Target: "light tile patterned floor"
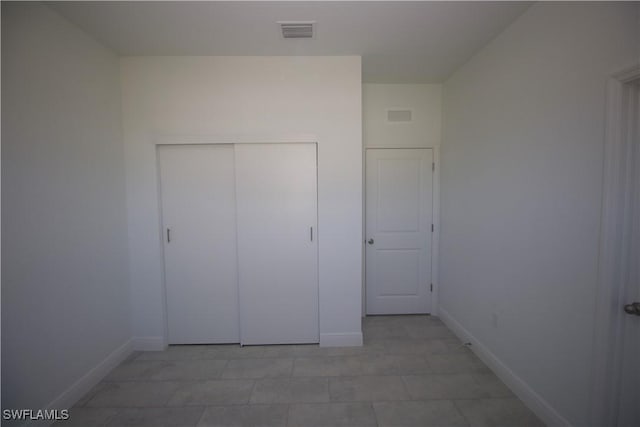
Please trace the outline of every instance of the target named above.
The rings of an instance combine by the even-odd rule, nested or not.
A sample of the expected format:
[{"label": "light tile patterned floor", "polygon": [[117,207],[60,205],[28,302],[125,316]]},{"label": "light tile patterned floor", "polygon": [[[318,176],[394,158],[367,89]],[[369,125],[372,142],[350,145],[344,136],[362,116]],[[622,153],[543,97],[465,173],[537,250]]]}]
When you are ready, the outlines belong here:
[{"label": "light tile patterned floor", "polygon": [[515,397],[504,384],[437,319],[429,316],[371,316],[363,320],[364,346],[345,348],[320,348],[316,345],[268,346],[243,347],[229,345],[217,346],[174,346],[163,352],[137,352],[114,370],[70,411],[71,419],[56,426],[226,426],[473,426],[493,426],[516,427],[543,426],[542,422]]}]

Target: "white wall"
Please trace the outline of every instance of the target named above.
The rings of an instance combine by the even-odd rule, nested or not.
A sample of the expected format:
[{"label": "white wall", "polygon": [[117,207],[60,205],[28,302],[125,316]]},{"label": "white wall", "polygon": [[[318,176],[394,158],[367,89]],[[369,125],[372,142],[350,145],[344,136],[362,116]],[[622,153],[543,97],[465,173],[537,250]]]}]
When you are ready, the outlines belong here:
[{"label": "white wall", "polygon": [[361,343],[360,313],[361,309],[362,185],[361,64],[359,57],[129,57],[122,59],[123,122],[127,169],[127,192],[129,212],[129,233],[134,333],[138,348],[162,348],[165,333],[163,267],[159,218],[155,143],[171,141],[181,143],[192,141],[205,142],[279,141],[313,140],[318,142],[318,215],[320,325],[321,345]]},{"label": "white wall", "polygon": [[130,336],[130,313],[128,279],[124,163],[121,135],[118,58],[47,7],[37,3],[3,3],[2,11],[2,274],[2,408],[44,408],[53,403],[69,406],[90,384],[86,375],[92,371],[94,380],[109,367],[102,362],[115,362],[114,355],[124,356]]},{"label": "white wall", "polygon": [[[440,146],[441,137],[441,109],[442,85],[436,84],[363,84],[363,117],[364,143],[367,148],[424,148]],[[387,111],[395,109],[406,110],[412,110],[412,122],[387,122]]]},{"label": "white wall", "polygon": [[440,280],[440,311],[443,317],[469,335],[475,343],[502,364],[502,373],[510,371],[521,380],[529,402],[534,404],[547,421],[558,422],[563,418],[575,425],[587,424],[594,320],[603,165],[605,85],[608,75],[638,60],[638,3],[537,3],[444,84],[444,139],[442,148]]}]

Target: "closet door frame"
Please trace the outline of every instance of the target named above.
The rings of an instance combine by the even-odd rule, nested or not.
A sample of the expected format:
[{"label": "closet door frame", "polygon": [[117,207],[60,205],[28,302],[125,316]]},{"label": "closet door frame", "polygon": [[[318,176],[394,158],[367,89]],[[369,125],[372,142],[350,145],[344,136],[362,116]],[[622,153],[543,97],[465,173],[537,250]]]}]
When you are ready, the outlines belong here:
[{"label": "closet door frame", "polygon": [[[159,147],[167,145],[229,145],[252,144],[311,144],[315,146],[316,156],[316,196],[319,201],[319,160],[318,137],[313,134],[293,134],[261,136],[241,135],[223,135],[219,136],[186,134],[158,134],[153,137],[152,146],[155,158],[156,189],[158,221],[157,235],[160,260],[160,284],[162,288],[162,343],[157,343],[151,338],[148,343],[144,342],[144,338],[138,338],[138,347],[149,351],[166,349],[168,345],[168,333],[169,329],[168,318],[167,292],[165,272],[165,262],[164,243],[165,233],[162,212],[162,189],[160,183],[160,168]],[[318,243],[316,254],[316,263],[317,267],[315,280],[317,285],[318,295],[318,334],[320,337],[320,315],[321,311],[319,293],[319,271],[320,267],[319,260],[320,251]],[[319,218],[319,203],[316,203],[316,229],[314,229],[314,240],[320,238],[318,222]],[[242,340],[242,331],[240,318],[238,320],[240,327],[240,340]],[[243,302],[239,301],[239,310]]]}]

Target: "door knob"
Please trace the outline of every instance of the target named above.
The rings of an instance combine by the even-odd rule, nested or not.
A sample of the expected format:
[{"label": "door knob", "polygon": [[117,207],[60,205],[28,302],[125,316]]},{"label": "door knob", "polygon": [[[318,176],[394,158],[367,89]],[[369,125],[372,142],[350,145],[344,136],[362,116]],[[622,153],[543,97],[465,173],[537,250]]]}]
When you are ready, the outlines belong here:
[{"label": "door knob", "polygon": [[373,245],[374,244],[374,240],[375,239],[371,238],[368,240],[368,244],[370,245]]},{"label": "door knob", "polygon": [[640,302],[632,302],[634,303],[624,305],[624,311],[628,314],[639,316],[640,316]]}]

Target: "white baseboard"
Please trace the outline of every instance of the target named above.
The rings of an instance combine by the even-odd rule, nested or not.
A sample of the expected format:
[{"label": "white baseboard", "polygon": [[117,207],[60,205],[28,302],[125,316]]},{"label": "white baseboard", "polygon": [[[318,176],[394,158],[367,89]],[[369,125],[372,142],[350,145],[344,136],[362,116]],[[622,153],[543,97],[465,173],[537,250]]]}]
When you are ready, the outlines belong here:
[{"label": "white baseboard", "polygon": [[542,397],[537,393],[523,380],[518,376],[506,365],[500,360],[485,346],[448,313],[446,309],[439,307],[439,317],[462,341],[471,343],[471,350],[502,380],[547,426],[570,426],[571,424],[562,416]]},{"label": "white baseboard", "polygon": [[362,332],[356,332],[352,333],[320,333],[320,347],[339,347],[358,346],[362,346],[363,342],[363,337]]},{"label": "white baseboard", "polygon": [[[62,393],[45,407],[48,409],[69,409],[88,392],[94,387],[113,369],[128,357],[132,352],[132,341],[128,340],[122,345],[116,349]],[[25,426],[49,426],[53,421],[41,420],[26,423]]]},{"label": "white baseboard", "polygon": [[132,349],[135,351],[164,351],[167,346],[164,337],[134,337],[132,340]]}]

